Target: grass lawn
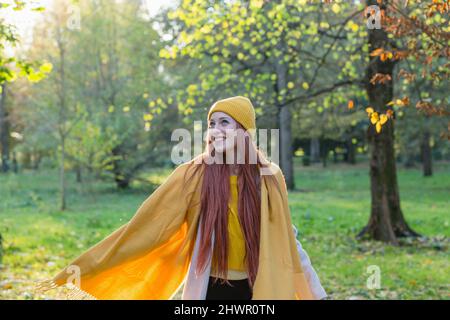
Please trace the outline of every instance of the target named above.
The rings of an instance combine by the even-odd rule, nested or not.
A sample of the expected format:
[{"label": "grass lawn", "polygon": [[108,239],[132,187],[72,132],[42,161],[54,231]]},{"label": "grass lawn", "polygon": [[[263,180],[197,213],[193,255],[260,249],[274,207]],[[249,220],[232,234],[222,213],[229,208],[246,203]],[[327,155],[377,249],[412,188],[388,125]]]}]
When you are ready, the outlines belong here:
[{"label": "grass lawn", "polygon": [[[331,165],[325,169],[320,166],[304,167],[296,163],[296,191],[288,192],[292,218],[299,230],[299,238],[309,255],[327,293],[334,299],[449,299],[450,263],[448,252],[449,226],[450,164],[436,164],[433,178],[423,178],[420,169],[399,169],[400,196],[402,208],[408,222],[414,230],[429,237],[425,240],[419,240],[396,247],[375,242],[355,240],[355,236],[368,220],[370,209],[368,163],[361,163],[354,166],[344,165]],[[49,278],[86,249],[101,240],[132,217],[140,205],[155,188],[135,183],[130,191],[117,191],[111,182],[93,182],[76,183],[74,174],[68,174],[68,210],[64,212],[57,211],[58,193],[58,176],[56,170],[36,172],[29,171],[19,174],[0,175],[0,232],[3,236],[3,257],[0,276],[0,299],[46,299],[63,298],[63,289],[51,290],[37,297],[32,290],[32,280]],[[367,289],[368,266],[378,266],[380,273],[380,289]],[[144,176],[156,185],[162,182],[171,170],[152,170]]]}]

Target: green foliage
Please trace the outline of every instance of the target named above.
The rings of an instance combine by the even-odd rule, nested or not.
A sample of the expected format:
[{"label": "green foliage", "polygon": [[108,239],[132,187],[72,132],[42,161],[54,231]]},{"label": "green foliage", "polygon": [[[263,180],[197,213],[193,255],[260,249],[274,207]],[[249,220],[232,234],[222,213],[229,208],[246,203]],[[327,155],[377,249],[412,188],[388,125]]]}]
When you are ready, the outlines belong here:
[{"label": "green foliage", "polygon": [[[66,24],[66,2],[62,2],[48,13],[50,18],[35,27],[35,38],[28,55],[37,59],[48,58],[50,62],[39,67],[39,72],[48,72],[54,65],[54,70],[47,80],[26,89],[27,100],[20,113],[29,124],[21,129],[25,136],[21,152],[35,152],[36,147],[46,149],[45,153],[56,156],[64,140],[66,168],[82,168],[97,176],[107,176],[129,183],[146,165],[159,163],[170,154],[167,140],[170,126],[176,126],[176,121],[172,121],[172,101],[163,101],[156,95],[165,92],[163,76],[158,70],[159,60],[154,54],[160,50],[160,41],[156,32],[149,27],[149,21],[140,16],[141,8],[139,2],[120,2],[100,1],[96,2],[82,1],[79,4],[82,22],[81,32],[71,30]],[[34,72],[32,78],[39,76]]]},{"label": "green foliage", "polygon": [[112,126],[105,125],[102,129],[101,122],[101,114],[95,114],[89,115],[85,106],[79,104],[74,114],[75,117],[80,119],[74,125],[66,145],[66,151],[72,168],[76,166],[80,166],[87,169],[96,176],[100,176],[105,172],[111,171],[113,162],[121,158],[112,154],[112,150],[120,143],[119,134]]},{"label": "green foliage", "polygon": [[[43,62],[26,60],[15,56],[6,56],[5,51],[8,48],[14,48],[20,41],[14,26],[6,23],[2,20],[0,20],[0,84],[6,81],[10,82],[14,81],[19,77],[25,77],[32,82],[37,82],[41,80],[51,72],[52,66],[49,62],[45,61]],[[30,4],[24,1],[15,1],[12,3],[4,3],[0,4],[0,10],[5,10],[10,7],[15,11],[20,11]],[[46,9],[40,6],[39,8],[32,8],[35,10],[42,11]]]},{"label": "green foliage", "polygon": [[[351,97],[360,96],[363,91],[358,85],[366,60],[367,47],[363,46],[367,33],[358,14],[362,7],[343,3],[330,5],[319,2],[309,2],[303,5],[295,1],[285,0],[283,1],[241,1],[209,3],[205,1],[183,1],[181,5],[167,14],[166,30],[179,30],[173,38],[160,52],[160,57],[176,61],[192,60],[197,61],[196,77],[178,92],[177,99],[181,112],[190,117],[197,118],[204,112],[204,106],[220,97],[242,94],[250,97],[257,108],[258,123],[265,127],[280,126],[273,123],[278,107],[289,103],[295,111],[303,112],[309,102],[314,100],[317,113],[329,113],[323,106],[340,108]],[[353,82],[357,85],[345,91],[339,88]],[[332,92],[332,95],[320,97],[320,92]],[[317,130],[321,130],[322,126],[316,126]]]}]

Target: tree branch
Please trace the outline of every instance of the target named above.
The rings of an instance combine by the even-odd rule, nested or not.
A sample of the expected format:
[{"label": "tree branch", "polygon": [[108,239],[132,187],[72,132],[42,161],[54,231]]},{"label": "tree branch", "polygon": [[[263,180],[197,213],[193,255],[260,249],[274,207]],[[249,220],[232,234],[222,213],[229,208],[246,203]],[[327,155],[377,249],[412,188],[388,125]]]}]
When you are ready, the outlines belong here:
[{"label": "tree branch", "polygon": [[336,83],[329,87],[320,89],[307,95],[302,95],[292,98],[286,100],[284,105],[283,106],[289,105],[294,102],[305,101],[313,98],[323,94],[334,90],[340,87],[357,84],[358,85],[363,85],[363,79],[356,79],[354,80],[347,80],[339,82]]}]

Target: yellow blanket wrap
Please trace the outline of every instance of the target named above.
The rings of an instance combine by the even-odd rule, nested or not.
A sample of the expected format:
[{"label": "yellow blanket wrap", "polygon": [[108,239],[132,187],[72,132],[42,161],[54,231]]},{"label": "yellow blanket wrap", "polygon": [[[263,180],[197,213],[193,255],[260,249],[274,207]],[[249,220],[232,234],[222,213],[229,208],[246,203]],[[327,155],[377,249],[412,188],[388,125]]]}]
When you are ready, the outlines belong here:
[{"label": "yellow blanket wrap", "polygon": [[[123,225],[80,255],[51,279],[38,281],[36,289],[41,292],[66,284],[69,289],[69,299],[156,299],[163,300],[172,299],[181,288],[187,275],[192,256],[199,221],[202,169],[185,184],[185,178],[191,177],[192,169],[198,162],[198,157],[177,166],[165,181],[144,201],[130,221]],[[270,167],[283,193],[277,191],[277,186],[263,175],[261,181],[261,225],[259,266],[253,290],[253,300],[285,299],[289,300],[314,299],[302,268],[296,245],[296,239],[292,231],[292,224],[284,177],[279,167],[274,163],[270,163]]]}]

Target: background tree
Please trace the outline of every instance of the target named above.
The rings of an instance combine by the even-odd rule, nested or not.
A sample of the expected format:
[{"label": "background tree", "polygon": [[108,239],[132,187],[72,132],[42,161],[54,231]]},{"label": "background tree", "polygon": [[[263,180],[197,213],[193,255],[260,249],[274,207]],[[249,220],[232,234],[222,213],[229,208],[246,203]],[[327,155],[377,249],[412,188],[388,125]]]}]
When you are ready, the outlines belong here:
[{"label": "background tree", "polygon": [[[398,75],[404,77],[407,84],[411,82],[417,97],[416,108],[428,115],[449,116],[448,103],[438,98],[433,104],[430,99],[430,94],[421,90],[416,81],[417,71],[414,67],[421,66],[421,78],[427,78],[438,86],[448,80],[449,66],[445,61],[448,57],[448,20],[441,16],[449,11],[448,1],[433,1],[433,5],[420,1],[404,2],[404,10],[399,8],[399,1],[367,1],[367,6],[377,6],[381,20],[381,28],[370,30],[369,38],[371,62],[368,67],[367,90],[371,107],[366,109],[375,127],[369,128],[368,135],[371,148],[371,173],[372,207],[371,215],[368,225],[360,232],[359,237],[368,234],[375,239],[398,244],[398,237],[419,236],[407,225],[401,210],[395,164],[394,147],[394,123],[388,119],[393,119],[397,109],[409,104],[410,97],[393,98],[394,79],[394,66],[400,62],[404,62],[408,68],[399,70]],[[421,135],[421,152],[424,165],[424,175],[431,175],[430,128],[424,125]],[[375,18],[377,10],[369,10],[368,14]]]},{"label": "background tree", "polygon": [[[409,227],[404,218],[400,205],[400,197],[398,187],[396,165],[394,149],[394,121],[386,121],[389,108],[388,104],[393,100],[393,82],[392,78],[395,62],[391,59],[385,59],[380,55],[375,55],[374,51],[388,51],[391,47],[391,42],[385,29],[382,27],[370,29],[368,40],[371,53],[371,59],[367,68],[366,88],[370,106],[368,112],[374,125],[369,127],[367,132],[369,145],[370,155],[371,201],[371,214],[368,225],[357,235],[361,237],[367,234],[374,239],[398,244],[398,237],[413,236],[419,235]],[[367,1],[367,7],[377,5],[377,1]],[[385,12],[386,6],[382,10]]]},{"label": "background tree", "polygon": [[[3,16],[6,11],[20,11],[31,4],[20,1],[16,1],[11,3],[1,3],[0,6],[0,133],[1,171],[5,172],[9,171],[10,167],[9,163],[10,159],[10,145],[11,133],[10,131],[11,125],[9,116],[10,112],[7,107],[7,82],[14,82],[19,76],[26,77],[29,81],[37,82],[43,78],[52,68],[49,64],[38,61],[34,61],[24,58],[19,55],[14,55],[8,52],[18,45],[20,41],[17,35],[17,31],[13,25],[5,21]],[[31,9],[37,11],[42,11],[44,8],[40,6],[35,6],[31,5]]]},{"label": "background tree", "polygon": [[[165,76],[161,69],[158,56],[159,46],[159,39],[148,18],[142,15],[142,1],[122,2],[99,1],[95,2],[83,1],[78,4],[82,23],[79,28],[68,28],[64,34],[71,49],[65,51],[65,97],[70,100],[66,119],[60,121],[54,117],[55,113],[51,106],[61,105],[60,96],[55,91],[61,81],[56,76],[33,89],[33,99],[29,100],[30,108],[42,111],[34,114],[36,125],[31,131],[39,132],[48,131],[52,132],[58,122],[65,126],[64,143],[64,166],[76,171],[78,180],[81,181],[81,172],[84,171],[98,178],[113,178],[119,188],[127,188],[134,179],[139,179],[139,174],[146,166],[167,164],[167,157],[170,147],[165,141],[170,138],[170,124],[174,114],[171,110],[175,109],[170,99],[165,105],[155,103],[160,101],[156,97],[165,91]],[[49,33],[55,26],[55,21],[49,19],[44,23],[37,25],[35,29],[36,39],[30,52],[37,56],[46,55],[58,62],[56,33]],[[27,134],[27,140],[33,139],[32,134]],[[62,140],[58,138],[60,147]],[[59,98],[59,104],[54,101]],[[67,7],[68,3],[61,5]]]},{"label": "background tree", "polygon": [[[351,72],[351,65],[344,69],[335,61],[340,56],[331,54],[338,47],[340,34],[346,28],[351,28],[347,23],[363,9],[351,11],[348,4],[335,4],[331,6],[321,3],[310,3],[294,1],[236,1],[228,3],[219,2],[212,4],[201,1],[183,1],[178,8],[168,15],[173,24],[185,26],[161,53],[161,57],[175,59],[179,56],[188,56],[201,62],[202,71],[198,75],[198,79],[185,90],[185,102],[180,102],[181,108],[192,109],[207,96],[210,105],[219,95],[210,94],[220,92],[219,96],[229,95],[237,95],[244,92],[255,102],[258,121],[265,116],[276,120],[276,127],[280,129],[280,164],[284,172],[288,189],[294,189],[292,157],[292,108],[301,107],[310,100],[344,86],[360,83],[360,79]],[[345,8],[351,13],[343,19],[336,16]],[[321,81],[322,76],[335,81]],[[340,48],[351,52],[353,48]],[[335,29],[337,34],[333,35]]]}]

